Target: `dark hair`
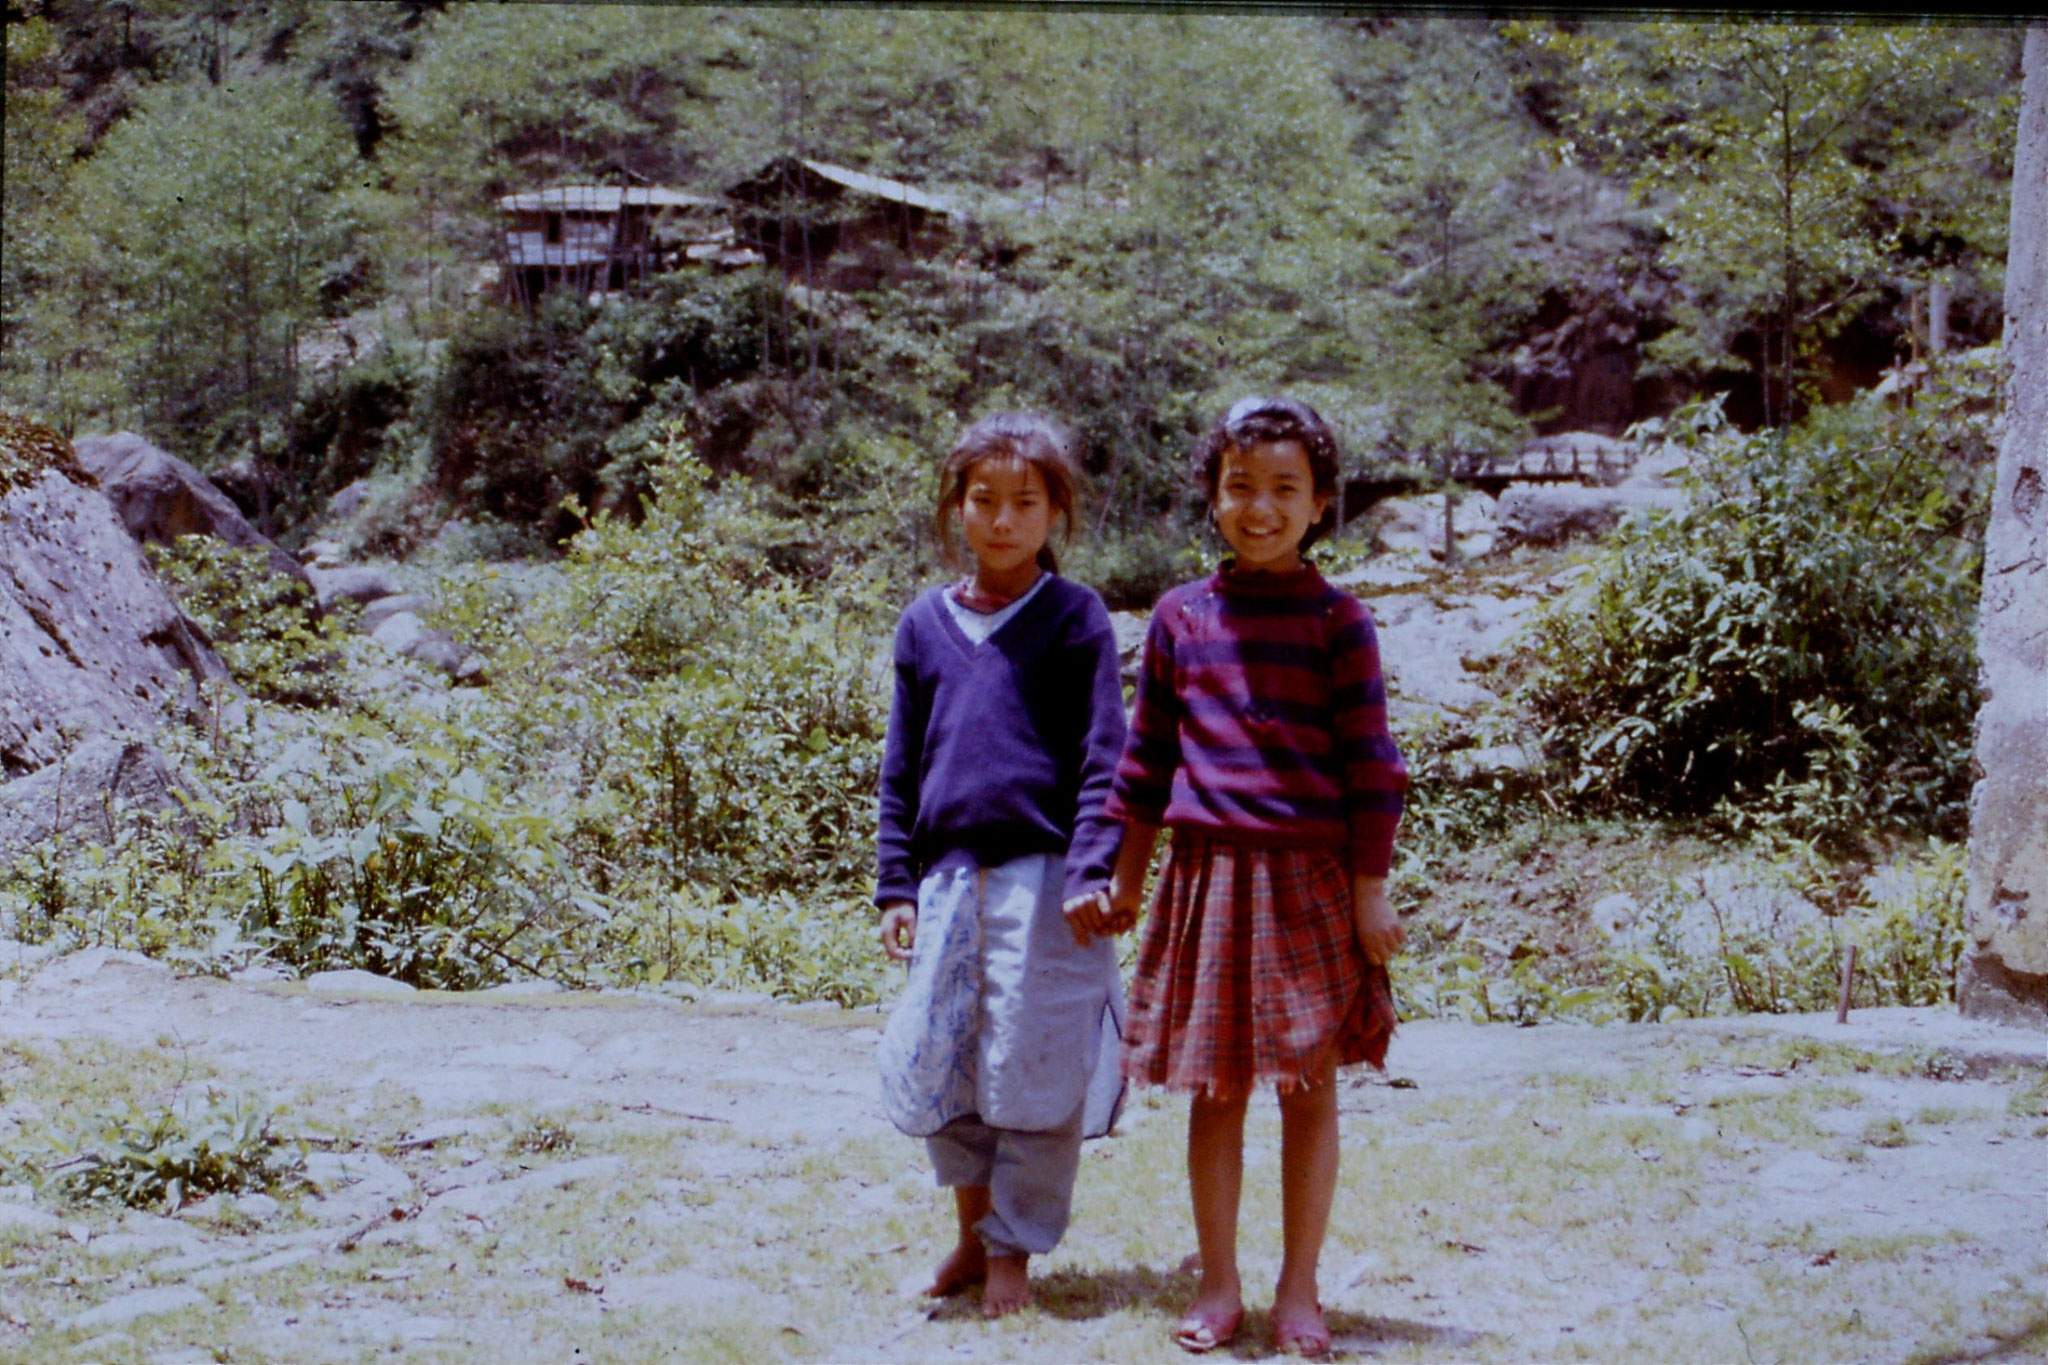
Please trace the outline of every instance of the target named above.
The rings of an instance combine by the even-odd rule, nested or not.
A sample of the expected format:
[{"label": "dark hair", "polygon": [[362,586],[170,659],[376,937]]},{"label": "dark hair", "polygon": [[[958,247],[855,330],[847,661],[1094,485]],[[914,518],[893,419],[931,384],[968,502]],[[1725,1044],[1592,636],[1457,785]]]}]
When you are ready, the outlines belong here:
[{"label": "dark hair", "polygon": [[[964,505],[970,472],[985,461],[1014,462],[1036,469],[1044,482],[1050,506],[1062,522],[1061,540],[1072,538],[1083,479],[1073,454],[1071,439],[1061,427],[1043,416],[1020,412],[997,412],[974,422],[957,440],[941,467],[938,497],[933,526],[946,561],[960,568],[954,548],[953,523]],[[1039,550],[1037,561],[1042,570],[1057,571],[1057,559],[1049,542]]]},{"label": "dark hair", "polygon": [[1235,403],[1196,445],[1193,465],[1210,507],[1215,503],[1224,455],[1258,444],[1292,440],[1299,443],[1307,455],[1314,494],[1329,500],[1324,512],[1308,529],[1300,545],[1304,551],[1336,527],[1341,459],[1335,435],[1326,421],[1308,404],[1284,397],[1250,397]]}]

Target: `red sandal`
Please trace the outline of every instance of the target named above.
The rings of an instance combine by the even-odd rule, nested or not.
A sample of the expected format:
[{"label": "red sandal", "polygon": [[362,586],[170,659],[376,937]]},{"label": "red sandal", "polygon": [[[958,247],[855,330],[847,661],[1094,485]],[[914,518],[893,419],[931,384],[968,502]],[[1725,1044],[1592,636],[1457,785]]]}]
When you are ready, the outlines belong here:
[{"label": "red sandal", "polygon": [[1175,1344],[1190,1354],[1204,1354],[1228,1345],[1237,1337],[1242,1325],[1243,1309],[1241,1305],[1232,1312],[1220,1317],[1212,1317],[1191,1310],[1175,1327],[1173,1337]]},{"label": "red sandal", "polygon": [[1332,1335],[1325,1322],[1321,1304],[1316,1303],[1313,1319],[1305,1322],[1301,1320],[1287,1321],[1275,1318],[1276,1343],[1279,1353],[1306,1359],[1325,1359],[1331,1354],[1333,1343]]}]

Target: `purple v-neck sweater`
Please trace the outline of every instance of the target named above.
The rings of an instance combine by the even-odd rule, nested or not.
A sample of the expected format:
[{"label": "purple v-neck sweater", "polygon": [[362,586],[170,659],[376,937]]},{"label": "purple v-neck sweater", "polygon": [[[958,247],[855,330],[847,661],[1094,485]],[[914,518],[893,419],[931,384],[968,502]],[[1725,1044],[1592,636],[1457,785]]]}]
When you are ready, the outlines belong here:
[{"label": "purple v-neck sweater", "polygon": [[1102,814],[1127,730],[1114,634],[1106,609],[1094,591],[1056,576],[981,645],[973,645],[952,618],[935,587],[905,609],[894,646],[895,690],[881,773],[877,903],[915,900],[921,876],[949,853],[964,852],[985,867],[1033,853],[1064,853],[1066,898],[1107,886],[1121,838],[1121,826]]}]

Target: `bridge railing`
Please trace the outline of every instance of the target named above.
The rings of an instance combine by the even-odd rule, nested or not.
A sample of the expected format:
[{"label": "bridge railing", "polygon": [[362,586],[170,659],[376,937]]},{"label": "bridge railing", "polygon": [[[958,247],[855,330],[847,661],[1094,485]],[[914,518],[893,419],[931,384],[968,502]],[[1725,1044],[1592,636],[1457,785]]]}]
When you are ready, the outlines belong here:
[{"label": "bridge railing", "polygon": [[1508,456],[1487,455],[1453,456],[1446,471],[1451,478],[1467,483],[1497,483],[1521,480],[1536,482],[1574,481],[1600,483],[1618,482],[1630,472],[1641,452],[1634,442],[1604,440],[1596,442],[1533,445]]}]

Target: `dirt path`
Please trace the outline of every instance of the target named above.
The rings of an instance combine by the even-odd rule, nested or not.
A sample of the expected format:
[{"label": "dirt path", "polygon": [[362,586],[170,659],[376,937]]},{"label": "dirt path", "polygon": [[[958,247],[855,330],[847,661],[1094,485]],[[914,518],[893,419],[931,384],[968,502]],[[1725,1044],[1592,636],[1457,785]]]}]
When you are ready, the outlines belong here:
[{"label": "dirt path", "polygon": [[[289,1129],[316,1137],[303,1193],[208,1201],[178,1214],[66,1207],[0,1175],[0,1358],[31,1360],[669,1360],[1174,1359],[1163,1332],[1188,1291],[1176,1104],[1138,1096],[1114,1140],[1090,1145],[1073,1235],[1042,1268],[1041,1310],[991,1328],[959,1300],[928,1315],[899,1288],[940,1250],[947,1224],[917,1149],[880,1118],[870,1062],[879,1015],[740,1002],[690,1005],[639,995],[368,996],[179,976],[160,966],[95,950],[0,978],[0,1152],[21,1152],[119,1094],[151,1107],[214,1092],[264,1095]],[[1963,1021],[1947,1010],[1877,1010],[1840,1025],[1811,1015],[1603,1029],[1405,1026],[1388,1077],[1346,1082],[1346,1167],[1323,1277],[1342,1356],[1355,1359],[2048,1359],[2048,1045],[2040,1035]],[[1267,1103],[1251,1123],[1244,1244],[1251,1283],[1270,1283],[1276,1134]],[[1258,1313],[1240,1356],[1266,1349]]]}]

